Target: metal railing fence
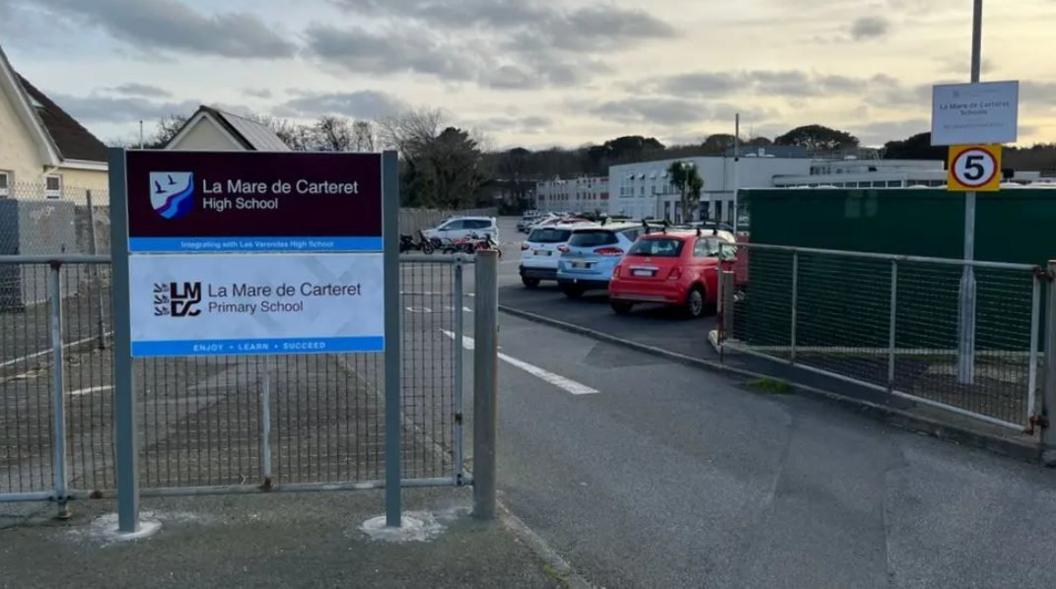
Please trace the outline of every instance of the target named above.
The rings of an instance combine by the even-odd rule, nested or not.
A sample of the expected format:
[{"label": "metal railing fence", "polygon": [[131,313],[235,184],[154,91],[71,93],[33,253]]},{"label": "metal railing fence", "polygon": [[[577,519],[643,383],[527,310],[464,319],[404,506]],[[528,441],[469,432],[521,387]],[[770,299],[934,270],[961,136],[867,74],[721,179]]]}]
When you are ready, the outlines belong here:
[{"label": "metal railing fence", "polygon": [[[971,261],[977,280],[973,354],[965,359],[960,351],[958,290],[963,269],[967,261],[743,243],[736,245],[732,325],[723,335],[723,348],[767,357],[993,423],[1022,430],[1029,428],[1039,412],[1037,398],[1040,355],[1041,297],[1047,282],[1041,269],[1031,265]],[[958,365],[972,366],[967,378],[958,372]]]},{"label": "metal railing fence", "polygon": [[[385,471],[384,368],[381,354],[323,354],[295,356],[156,358],[136,360],[133,365],[141,445],[139,477],[145,495],[321,488],[369,488],[382,486]],[[105,256],[0,256],[0,501],[48,500],[105,495],[114,489],[113,360],[111,347],[110,260]],[[463,469],[462,395],[463,355],[460,347],[465,301],[463,274],[473,257],[431,256],[401,257],[400,272],[402,315],[402,465],[405,486],[462,484],[468,480]]]}]

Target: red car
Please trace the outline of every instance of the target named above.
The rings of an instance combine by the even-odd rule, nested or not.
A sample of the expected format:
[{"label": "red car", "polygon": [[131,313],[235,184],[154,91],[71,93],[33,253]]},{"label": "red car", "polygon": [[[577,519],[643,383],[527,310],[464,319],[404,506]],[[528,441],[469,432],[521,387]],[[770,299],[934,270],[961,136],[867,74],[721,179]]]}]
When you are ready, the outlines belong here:
[{"label": "red car", "polygon": [[682,307],[689,318],[699,318],[717,304],[718,270],[720,263],[720,243],[735,243],[733,235],[727,232],[666,231],[643,235],[634,244],[616,268],[609,286],[610,305],[617,314],[628,314],[636,303],[658,303]]}]

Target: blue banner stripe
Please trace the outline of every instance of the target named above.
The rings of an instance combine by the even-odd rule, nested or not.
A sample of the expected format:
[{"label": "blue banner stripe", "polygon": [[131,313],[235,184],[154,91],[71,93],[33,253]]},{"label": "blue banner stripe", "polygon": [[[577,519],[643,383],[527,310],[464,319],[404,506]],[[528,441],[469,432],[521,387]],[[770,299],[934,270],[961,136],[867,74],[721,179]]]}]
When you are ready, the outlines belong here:
[{"label": "blue banner stripe", "polygon": [[155,252],[209,253],[228,252],[316,252],[323,251],[344,252],[383,251],[383,237],[317,237],[292,236],[284,237],[129,237],[129,252]]},{"label": "blue banner stripe", "polygon": [[191,356],[271,355],[313,354],[359,352],[382,352],[384,348],[384,337],[378,336],[358,337],[310,338],[252,339],[228,340],[181,340],[132,342],[132,357]]}]

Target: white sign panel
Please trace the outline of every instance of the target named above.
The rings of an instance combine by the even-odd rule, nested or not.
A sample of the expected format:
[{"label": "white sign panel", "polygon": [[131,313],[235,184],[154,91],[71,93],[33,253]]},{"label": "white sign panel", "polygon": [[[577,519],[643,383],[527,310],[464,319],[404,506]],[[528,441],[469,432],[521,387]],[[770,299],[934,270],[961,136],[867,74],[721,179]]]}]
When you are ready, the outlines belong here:
[{"label": "white sign panel", "polygon": [[998,144],[1015,142],[1018,137],[1018,112],[1019,82],[1012,81],[987,83],[938,85],[933,87],[932,145]]},{"label": "white sign panel", "polygon": [[201,256],[197,254],[130,256],[130,297],[132,356],[136,357],[165,356],[327,353],[381,351],[384,347],[384,313],[383,253],[278,255],[242,254]]}]

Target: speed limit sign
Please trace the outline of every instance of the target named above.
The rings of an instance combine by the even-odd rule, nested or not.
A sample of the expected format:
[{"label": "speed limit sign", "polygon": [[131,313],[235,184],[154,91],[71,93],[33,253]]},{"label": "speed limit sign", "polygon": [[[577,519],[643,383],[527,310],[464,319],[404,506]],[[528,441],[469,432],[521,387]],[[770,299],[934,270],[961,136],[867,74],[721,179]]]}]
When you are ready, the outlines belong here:
[{"label": "speed limit sign", "polygon": [[950,147],[948,166],[948,191],[974,191],[983,192],[999,190],[1002,177],[1002,149],[1001,145],[963,145]]}]

